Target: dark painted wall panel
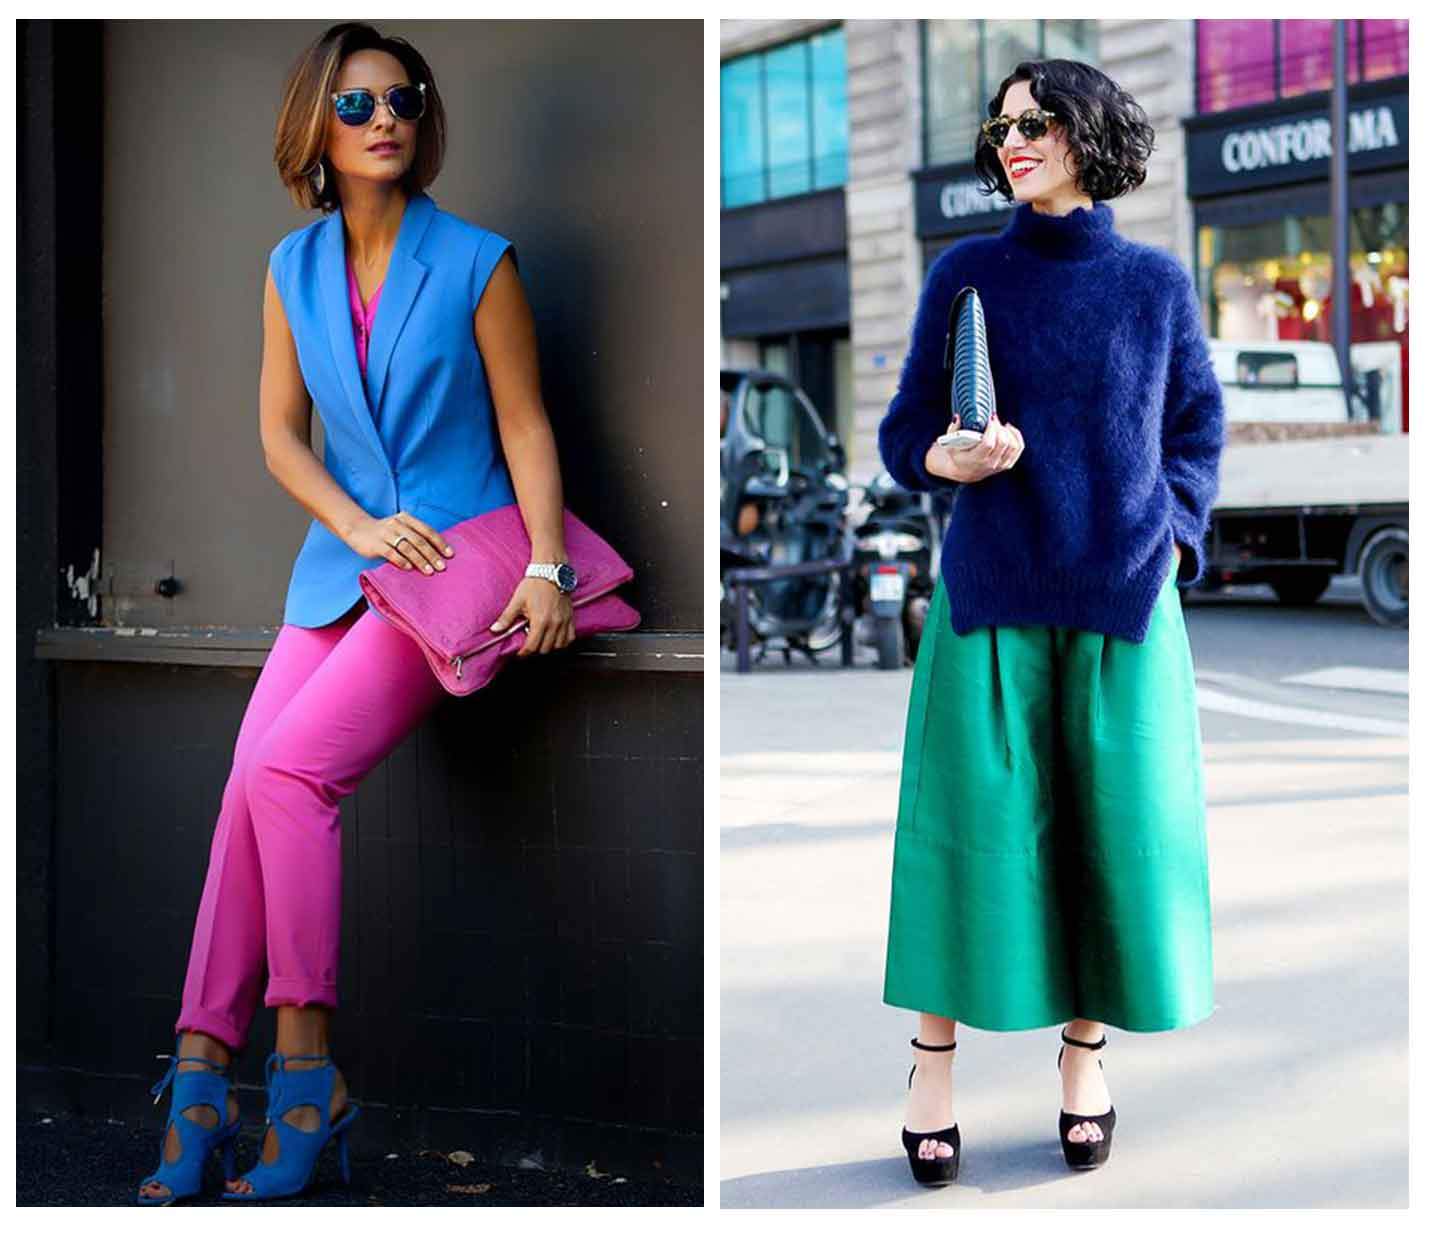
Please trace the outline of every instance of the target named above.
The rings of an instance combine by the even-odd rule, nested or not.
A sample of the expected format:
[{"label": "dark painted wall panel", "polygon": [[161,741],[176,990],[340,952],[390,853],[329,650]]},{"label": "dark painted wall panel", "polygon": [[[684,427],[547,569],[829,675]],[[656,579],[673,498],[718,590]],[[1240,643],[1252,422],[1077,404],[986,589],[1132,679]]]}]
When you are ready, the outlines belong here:
[{"label": "dark painted wall panel", "polygon": [[[631,1151],[665,1149],[667,1168],[696,1167],[703,1120],[702,677],[673,674],[590,674],[567,690],[562,665],[536,663],[467,700],[448,700],[342,803],[344,924],[334,1047],[355,1097],[372,1111],[363,1128],[372,1145],[414,1130],[435,1106],[461,1113],[469,1142],[502,1159],[542,1150],[610,1153],[615,1164],[632,1167]],[[59,665],[59,805],[55,835],[57,902],[54,1064],[117,1076],[146,1074],[170,1040],[210,839],[236,733],[256,674],[247,670],[104,664]],[[626,716],[689,715],[659,746],[639,748],[623,738]],[[273,1035],[273,1012],[260,1008],[240,1075],[258,1088]],[[146,1080],[135,1078],[112,1098],[141,1111]],[[98,1089],[92,1084],[74,1099],[94,1109]]]}]

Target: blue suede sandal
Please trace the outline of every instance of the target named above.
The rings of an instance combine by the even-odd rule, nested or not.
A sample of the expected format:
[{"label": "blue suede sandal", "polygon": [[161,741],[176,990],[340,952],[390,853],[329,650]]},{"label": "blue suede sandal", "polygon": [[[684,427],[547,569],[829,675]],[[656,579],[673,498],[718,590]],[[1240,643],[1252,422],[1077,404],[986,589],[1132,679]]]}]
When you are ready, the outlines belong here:
[{"label": "blue suede sandal", "polygon": [[[338,1118],[315,1131],[300,1130],[283,1119],[294,1108],[313,1104],[327,1121],[337,1072],[328,1055],[283,1055],[271,1052],[266,1063],[267,1114],[266,1126],[275,1129],[281,1151],[273,1164],[261,1161],[239,1180],[247,1181],[252,1188],[249,1192],[224,1191],[224,1199],[257,1200],[297,1195],[309,1185],[320,1153],[331,1138],[336,1138],[341,1176],[348,1185],[350,1176],[346,1134],[360,1108],[351,1100]],[[322,1061],[324,1065],[303,1069],[285,1069],[286,1061]]]},{"label": "blue suede sandal", "polygon": [[[171,1103],[161,1147],[161,1162],[158,1169],[140,1182],[141,1187],[153,1182],[169,1187],[170,1195],[152,1197],[136,1193],[139,1205],[167,1205],[199,1193],[202,1189],[205,1165],[212,1150],[219,1150],[226,1179],[234,1175],[235,1169],[235,1146],[240,1128],[240,1117],[227,1125],[228,1066],[200,1057],[180,1057],[181,1037],[177,1035],[175,1054],[156,1054],[156,1058],[171,1058],[164,1076],[150,1089],[157,1104],[167,1085],[171,1085]],[[216,1126],[207,1127],[185,1116],[184,1111],[195,1106],[209,1106],[217,1110]],[[173,1124],[181,1145],[181,1155],[173,1162],[165,1161],[165,1145]],[[209,1070],[178,1070],[181,1062],[202,1062]]]}]

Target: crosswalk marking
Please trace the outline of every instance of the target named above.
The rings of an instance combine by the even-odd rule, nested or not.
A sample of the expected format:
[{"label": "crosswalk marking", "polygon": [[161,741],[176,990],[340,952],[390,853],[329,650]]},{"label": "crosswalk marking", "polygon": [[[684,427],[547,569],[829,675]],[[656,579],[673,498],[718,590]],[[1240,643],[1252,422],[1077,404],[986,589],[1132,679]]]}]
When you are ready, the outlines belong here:
[{"label": "crosswalk marking", "polygon": [[1409,696],[1409,671],[1342,665],[1294,675],[1282,679],[1283,683],[1403,695]]},{"label": "crosswalk marking", "polygon": [[1201,709],[1297,725],[1347,730],[1377,735],[1404,736],[1408,735],[1408,725],[1401,722],[1309,708],[1281,705],[1250,699],[1235,697],[1203,686],[1196,689],[1197,703]]}]

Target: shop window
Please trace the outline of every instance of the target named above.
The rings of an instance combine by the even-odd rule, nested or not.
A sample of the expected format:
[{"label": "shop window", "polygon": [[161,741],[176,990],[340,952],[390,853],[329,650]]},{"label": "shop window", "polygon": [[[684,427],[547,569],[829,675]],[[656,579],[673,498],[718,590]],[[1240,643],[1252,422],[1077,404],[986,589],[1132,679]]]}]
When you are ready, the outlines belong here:
[{"label": "shop window", "polygon": [[[1328,20],[1286,20],[1278,23],[1280,46],[1279,55],[1281,96],[1286,97],[1331,89],[1334,81],[1333,66],[1333,22]],[[1347,25],[1347,82],[1354,83],[1359,81],[1358,65],[1359,35],[1357,24],[1352,22]]]},{"label": "shop window", "polygon": [[732,59],[721,65],[721,129],[722,207],[731,208],[842,185],[848,176],[848,132],[847,79],[844,29],[838,27],[787,44]]},{"label": "shop window", "polygon": [[[1264,20],[1203,20],[1196,21],[1196,109],[1199,114],[1222,111],[1330,89],[1333,84],[1333,21],[1302,19]],[[1403,75],[1408,72],[1408,19],[1347,21],[1347,79],[1351,84]]]},{"label": "shop window", "polygon": [[[1288,216],[1250,225],[1200,226],[1197,233],[1202,301],[1208,305],[1210,335],[1222,341],[1330,341],[1334,296],[1329,215]],[[1375,367],[1394,376],[1386,385],[1395,416],[1408,431],[1408,342],[1409,328],[1408,203],[1390,202],[1351,211],[1349,300],[1352,345],[1361,345],[1361,367]],[[1282,369],[1267,367],[1285,357],[1269,354],[1252,367],[1251,384],[1272,385],[1285,377]]]},{"label": "shop window", "polygon": [[922,23],[925,70],[925,161],[928,166],[973,160],[979,123],[986,117],[986,103],[1019,62],[1027,59],[1062,58],[1094,63],[1098,61],[1098,22],[1091,20],[929,20]]},{"label": "shop window", "polygon": [[1197,111],[1203,113],[1227,110],[1275,99],[1275,59],[1277,22],[1272,20],[1198,20],[1196,26]]},{"label": "shop window", "polygon": [[1408,74],[1408,19],[1366,19],[1360,21],[1364,76],[1364,80],[1375,80]]}]

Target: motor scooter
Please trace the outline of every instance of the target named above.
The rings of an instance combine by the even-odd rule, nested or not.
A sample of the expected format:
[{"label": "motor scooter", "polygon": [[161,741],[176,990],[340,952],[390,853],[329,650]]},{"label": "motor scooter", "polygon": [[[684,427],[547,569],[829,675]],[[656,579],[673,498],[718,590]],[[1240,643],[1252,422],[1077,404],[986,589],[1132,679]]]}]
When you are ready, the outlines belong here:
[{"label": "motor scooter", "polygon": [[[853,542],[844,511],[847,497],[843,453],[799,388],[777,373],[724,371],[721,393],[738,408],[735,415],[724,414],[721,465],[721,582],[733,569],[849,560]],[[851,619],[844,572],[835,571],[747,584],[747,624],[757,660],[776,642],[788,662],[794,650],[812,659],[840,642]],[[735,588],[722,586],[722,643],[734,650],[739,624],[733,611]]]},{"label": "motor scooter", "polygon": [[855,531],[855,606],[860,615],[856,640],[876,647],[880,668],[890,670],[915,660],[939,569],[939,555],[943,532],[942,513],[930,492],[914,493],[900,487],[887,472],[881,471],[862,490],[867,511]]}]

